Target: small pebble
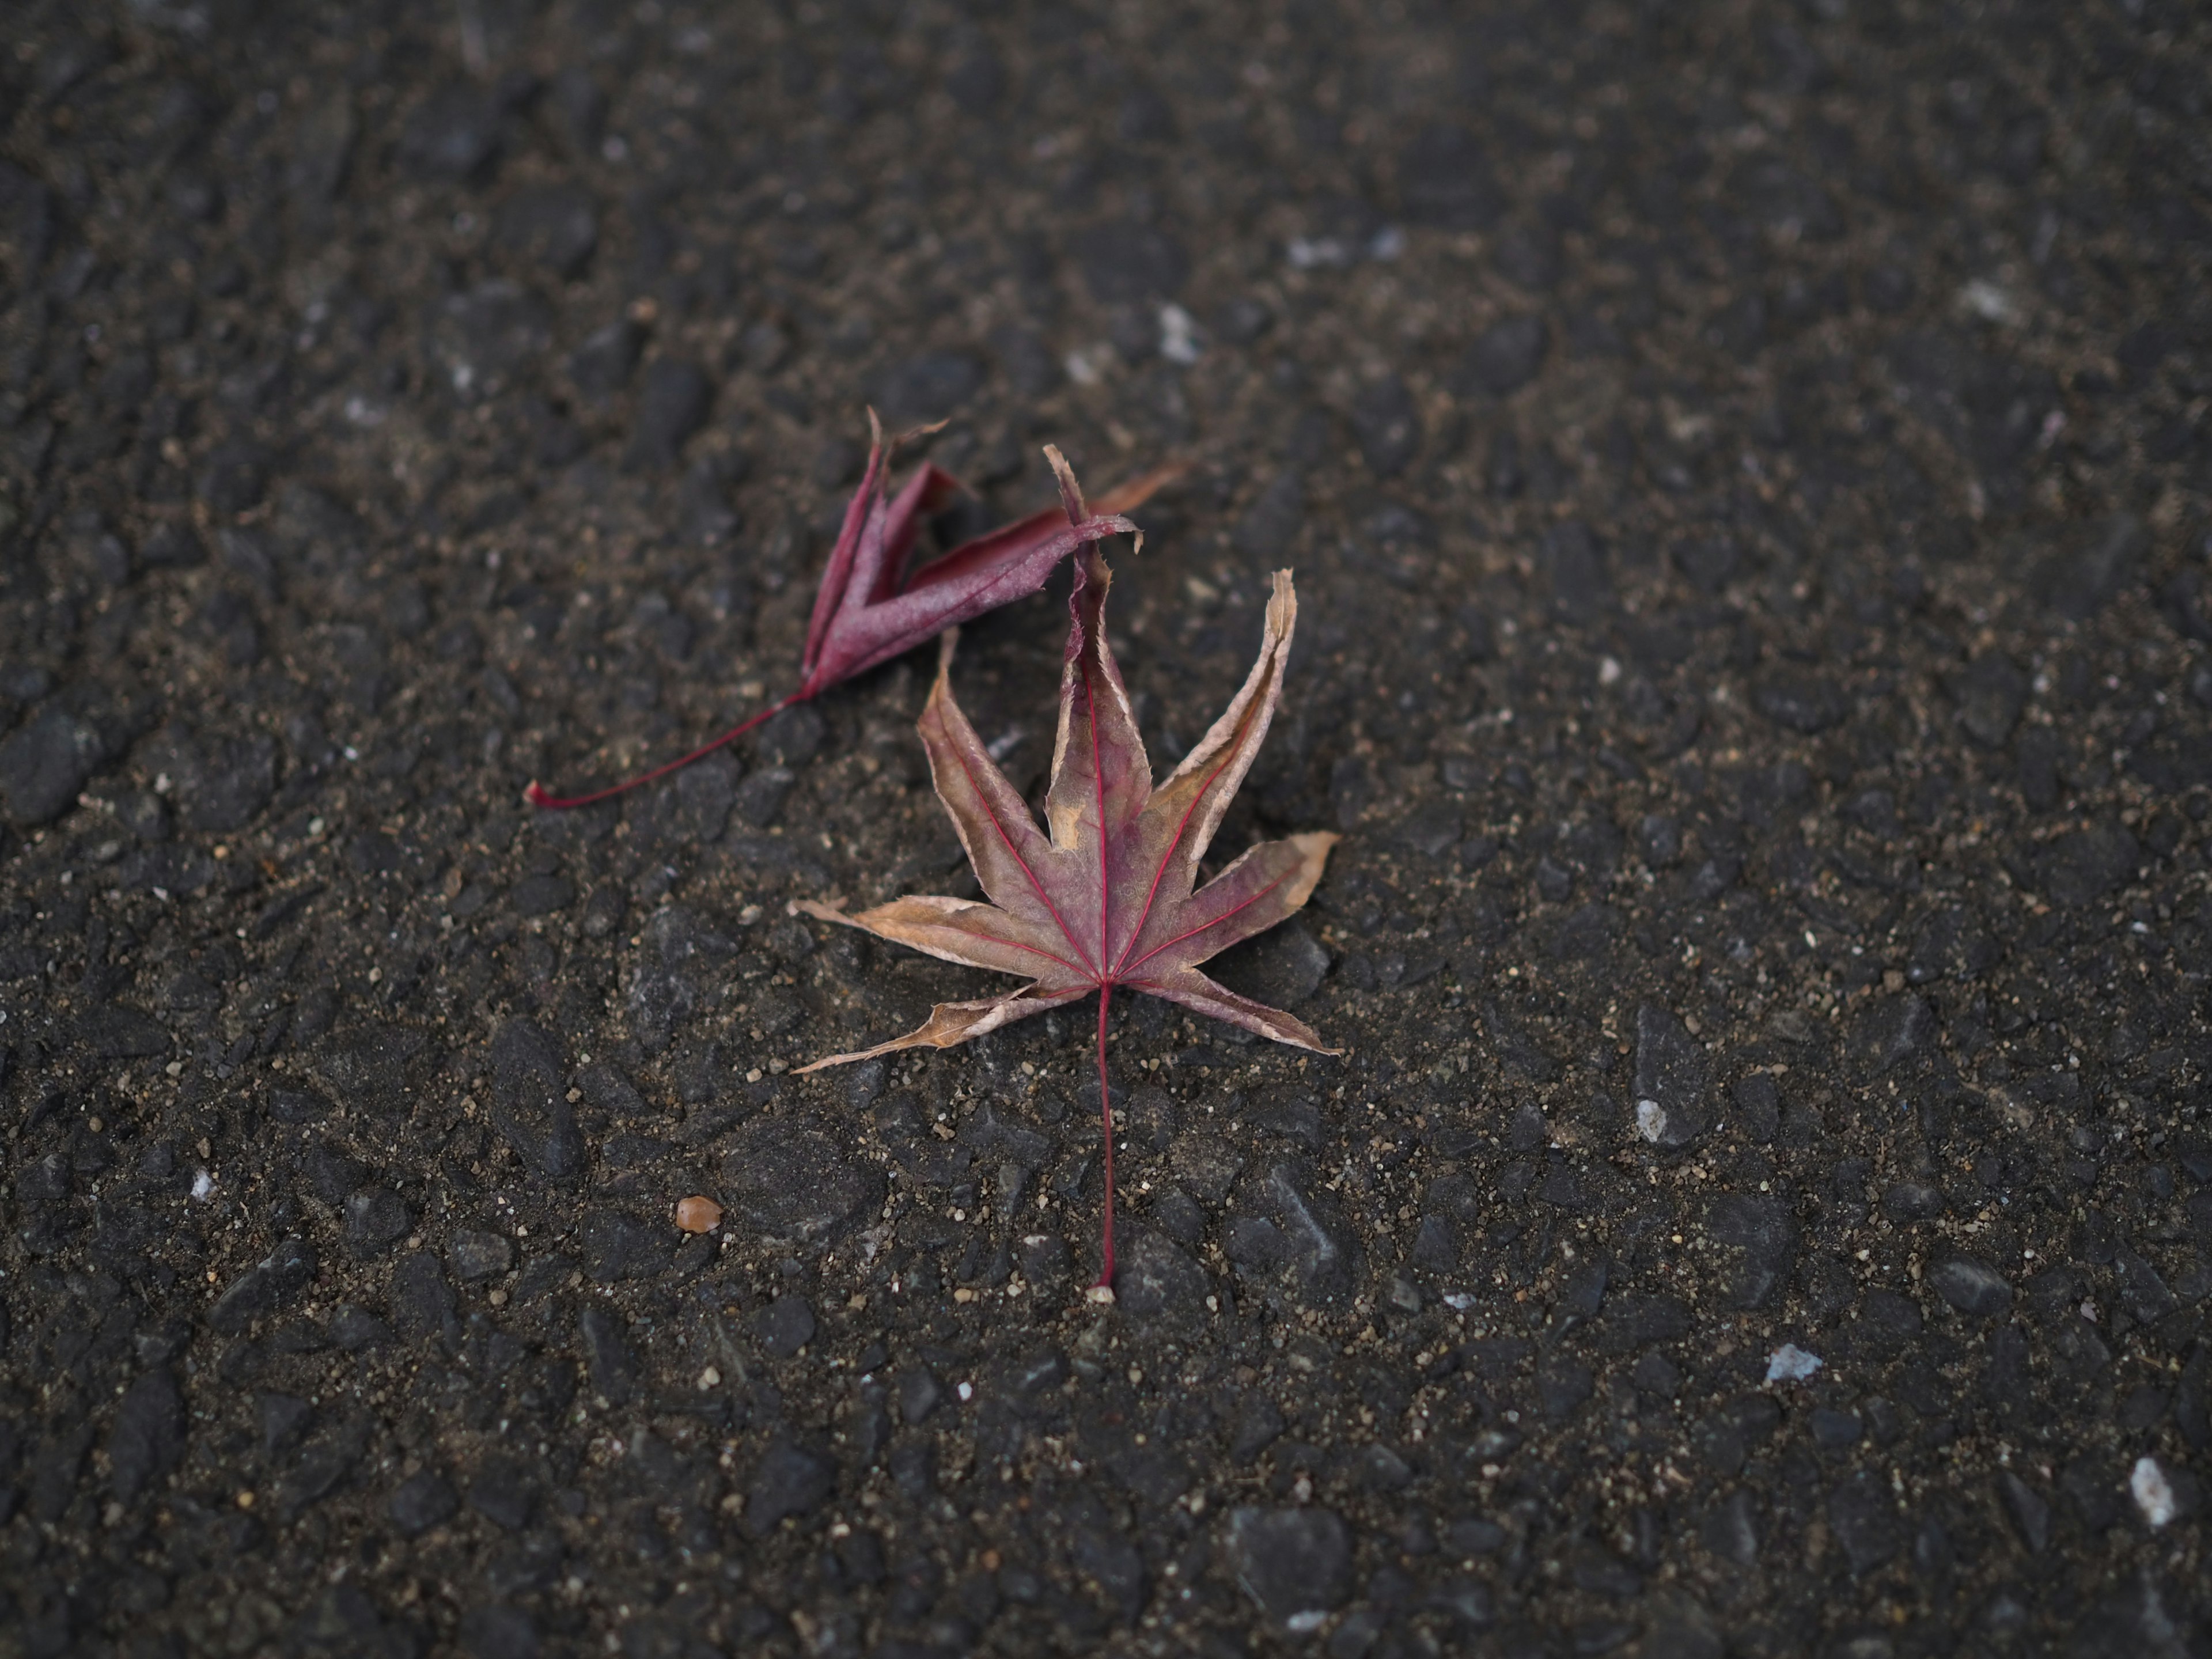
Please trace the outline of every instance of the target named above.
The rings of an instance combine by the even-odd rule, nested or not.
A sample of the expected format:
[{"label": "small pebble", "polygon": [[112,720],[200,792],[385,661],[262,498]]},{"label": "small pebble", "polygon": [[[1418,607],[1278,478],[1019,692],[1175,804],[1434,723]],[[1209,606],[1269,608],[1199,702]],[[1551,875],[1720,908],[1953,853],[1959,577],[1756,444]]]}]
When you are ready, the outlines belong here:
[{"label": "small pebble", "polygon": [[712,1199],[695,1194],[678,1200],[675,1212],[676,1224],[684,1231],[696,1234],[710,1232],[718,1227],[722,1215],[721,1206]]},{"label": "small pebble", "polygon": [[1766,1382],[1802,1381],[1810,1377],[1824,1364],[1820,1358],[1798,1348],[1796,1345],[1785,1343],[1771,1353],[1766,1375]]},{"label": "small pebble", "polygon": [[2144,1455],[2134,1465],[2130,1483],[2131,1494],[2148,1525],[2154,1530],[2164,1527],[2174,1518],[2178,1507],[2170,1481],[2154,1459]]}]

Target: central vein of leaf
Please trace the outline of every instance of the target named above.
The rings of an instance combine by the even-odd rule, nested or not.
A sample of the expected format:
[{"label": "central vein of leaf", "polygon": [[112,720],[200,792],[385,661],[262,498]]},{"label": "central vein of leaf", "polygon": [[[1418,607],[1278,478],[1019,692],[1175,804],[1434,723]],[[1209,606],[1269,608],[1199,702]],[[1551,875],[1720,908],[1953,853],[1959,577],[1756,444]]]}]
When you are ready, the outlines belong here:
[{"label": "central vein of leaf", "polygon": [[1098,817],[1098,845],[1100,889],[1100,925],[1098,961],[1100,965],[1102,990],[1111,980],[1106,966],[1111,957],[1109,920],[1110,878],[1106,811],[1104,764],[1098,741],[1098,680],[1103,678],[1096,672],[1098,645],[1095,631],[1085,630],[1092,635],[1087,644],[1085,670],[1091,758]]}]

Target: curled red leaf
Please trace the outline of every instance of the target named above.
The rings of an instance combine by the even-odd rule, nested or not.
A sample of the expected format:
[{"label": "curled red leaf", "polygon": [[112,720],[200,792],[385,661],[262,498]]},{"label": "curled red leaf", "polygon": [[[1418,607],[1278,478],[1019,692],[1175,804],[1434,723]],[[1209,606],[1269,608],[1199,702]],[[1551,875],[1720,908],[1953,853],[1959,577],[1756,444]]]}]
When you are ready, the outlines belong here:
[{"label": "curled red leaf", "polygon": [[538,807],[568,808],[603,800],[673,772],[736,739],[780,712],[1004,604],[1038,591],[1056,565],[1086,540],[1134,529],[1121,514],[1181,473],[1180,466],[1163,466],[1127,483],[1102,501],[1100,514],[1073,523],[1050,507],[999,528],[919,567],[913,562],[923,518],[941,509],[962,485],[933,464],[925,464],[893,496],[884,495],[891,461],[900,446],[937,428],[926,427],[885,441],[873,410],[869,410],[872,441],[864,477],[849,503],[811,612],[799,690],[692,752],[617,786],[578,796],[554,797],[532,781],[525,799]]}]

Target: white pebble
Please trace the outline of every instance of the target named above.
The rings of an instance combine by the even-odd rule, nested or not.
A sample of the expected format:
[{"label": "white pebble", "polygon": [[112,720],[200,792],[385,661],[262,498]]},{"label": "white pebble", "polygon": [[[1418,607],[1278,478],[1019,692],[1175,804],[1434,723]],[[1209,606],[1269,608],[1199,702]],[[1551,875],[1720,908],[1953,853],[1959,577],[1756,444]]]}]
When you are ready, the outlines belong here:
[{"label": "white pebble", "polygon": [[2164,1471],[2151,1456],[2140,1457],[2133,1468],[2130,1483],[2131,1494],[2151,1528],[2161,1528],[2175,1517],[2176,1504],[2172,1488]]},{"label": "white pebble", "polygon": [[1196,363],[1201,354],[1195,320],[1189,313],[1178,305],[1169,303],[1161,307],[1159,313],[1159,354],[1170,362],[1186,366]]},{"label": "white pebble", "polygon": [[1769,1383],[1784,1381],[1805,1381],[1823,1366],[1820,1358],[1798,1348],[1795,1344],[1785,1343],[1771,1354],[1765,1379]]}]

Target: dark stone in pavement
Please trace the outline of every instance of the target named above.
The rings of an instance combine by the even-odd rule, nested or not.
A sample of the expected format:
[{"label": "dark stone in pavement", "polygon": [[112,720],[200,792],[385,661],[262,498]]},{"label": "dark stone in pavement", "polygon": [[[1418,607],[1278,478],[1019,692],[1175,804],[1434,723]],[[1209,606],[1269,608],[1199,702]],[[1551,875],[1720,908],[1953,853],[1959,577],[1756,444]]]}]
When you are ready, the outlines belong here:
[{"label": "dark stone in pavement", "polygon": [[1231,1511],[1224,1538],[1224,1554],[1237,1582],[1273,1623],[1285,1624],[1302,1614],[1328,1613],[1342,1605],[1350,1593],[1352,1537],[1341,1517],[1328,1509],[1274,1510],[1245,1507]]},{"label": "dark stone in pavement", "polygon": [[1971,1255],[1954,1254],[1942,1258],[1929,1267],[1926,1277],[1930,1286],[1952,1307],[1972,1316],[1988,1317],[2001,1313],[2010,1306],[2014,1297],[2011,1285],[1986,1264]]},{"label": "dark stone in pavement", "polygon": [[1130,1230],[1120,1239],[1115,1285],[1120,1305],[1136,1318],[1170,1318],[1188,1321],[1204,1319],[1209,1282],[1204,1272],[1188,1253],[1159,1232]]},{"label": "dark stone in pavement", "polygon": [[128,1388],[118,1407],[107,1438],[108,1484],[117,1499],[130,1504],[181,1462],[186,1449],[188,1429],[186,1406],[173,1370],[167,1366],[155,1366],[138,1376]]},{"label": "dark stone in pavement", "polygon": [[2064,532],[2068,544],[2054,548],[2034,569],[2031,580],[2035,595],[2059,617],[2078,623],[2094,617],[2124,586],[2147,548],[2147,528],[2132,513],[2118,512],[2089,526]]},{"label": "dark stone in pavement", "polygon": [[78,793],[106,756],[106,743],[93,723],[52,708],[0,741],[0,799],[10,823],[22,828],[47,823],[76,803]]},{"label": "dark stone in pavement", "polygon": [[600,327],[586,336],[568,358],[568,375],[580,392],[593,401],[605,402],[626,386],[639,359],[646,338],[642,327],[625,316]]},{"label": "dark stone in pavement", "polygon": [[454,1277],[465,1285],[505,1274],[514,1264],[514,1254],[512,1242],[501,1235],[471,1229],[456,1231],[447,1248],[447,1261]]},{"label": "dark stone in pavement", "polygon": [[578,1332],[592,1389],[611,1405],[620,1406],[629,1401],[636,1388],[639,1363],[619,1314],[604,1306],[586,1305],[578,1314]]},{"label": "dark stone in pavement", "polygon": [[538,1493],[531,1474],[521,1462],[502,1455],[493,1455],[482,1464],[469,1484],[466,1495],[469,1507],[508,1532],[518,1532],[528,1526],[537,1510]]},{"label": "dark stone in pavement", "polygon": [[1774,722],[1791,731],[1809,735],[1822,732],[1843,720],[1848,708],[1840,689],[1826,678],[1796,672],[1782,672],[1763,679],[1754,690],[1754,702],[1760,713]]},{"label": "dark stone in pavement", "polygon": [[562,1058],[545,1032],[526,1021],[514,1018],[501,1028],[491,1048],[493,1121],[514,1151],[531,1168],[545,1176],[561,1180],[580,1173],[584,1158],[583,1143],[575,1123],[573,1103],[567,1100]]},{"label": "dark stone in pavement", "polygon": [[230,1282],[207,1315],[210,1327],[219,1333],[234,1334],[243,1330],[254,1321],[287,1306],[315,1279],[318,1261],[312,1248],[299,1239],[286,1239],[267,1256]]},{"label": "dark stone in pavement", "polygon": [[963,353],[928,353],[908,360],[891,372],[880,388],[883,414],[895,426],[906,427],[945,417],[959,410],[980,389],[985,378],[981,362],[974,356]]},{"label": "dark stone in pavement", "polygon": [[1868,1006],[1853,1030],[1853,1048],[1863,1070],[1870,1075],[1881,1075],[1929,1046],[1937,1036],[1937,1022],[1933,1004],[1923,995],[1904,994],[1882,999]]},{"label": "dark stone in pavement", "polygon": [[1958,704],[1960,721],[1975,741],[1988,748],[2000,748],[2010,736],[2025,704],[2029,689],[2027,678],[2008,658],[1994,653],[1979,658],[1952,682],[1952,695]]},{"label": "dark stone in pavement", "polygon": [[1710,1067],[1703,1050],[1680,1018],[1667,1010],[1649,1003],[1638,1007],[1636,1018],[1634,1106],[1638,1133],[1650,1142],[1671,1150],[1690,1146],[1705,1133],[1708,1119],[1705,1101]]},{"label": "dark stone in pavement", "polygon": [[647,366],[640,386],[627,463],[633,469],[665,469],[673,465],[683,446],[707,422],[715,393],[713,384],[699,364],[679,359],[660,358]]},{"label": "dark stone in pavement", "polygon": [[394,1527],[405,1537],[413,1538],[451,1518],[459,1510],[460,1498],[450,1483],[433,1470],[424,1469],[407,1478],[392,1492],[386,1510]]},{"label": "dark stone in pavement", "polygon": [[817,1327],[814,1314],[803,1297],[786,1295],[776,1297],[755,1318],[754,1331],[763,1350],[776,1358],[790,1358],[813,1339]]},{"label": "dark stone in pavement", "polygon": [[848,1160],[827,1126],[809,1120],[757,1118],[739,1127],[723,1157],[724,1197],[745,1224],[771,1237],[808,1241],[830,1234],[880,1200],[883,1182],[881,1173]]},{"label": "dark stone in pavement", "polygon": [[1797,1249],[1799,1229],[1789,1203],[1777,1195],[1752,1193],[1730,1193],[1716,1199],[1707,1212],[1705,1228],[1710,1237],[1736,1254],[1727,1282],[1727,1295],[1735,1305],[1747,1309],[1766,1306],[1787,1284]]},{"label": "dark stone in pavement", "polygon": [[743,1522],[746,1532],[757,1539],[769,1534],[784,1519],[810,1516],[834,1494],[836,1472],[830,1461],[817,1451],[787,1439],[770,1445],[761,1456],[746,1490]]},{"label": "dark stone in pavement", "polygon": [[494,214],[494,235],[513,258],[525,265],[539,267],[557,278],[573,279],[580,274],[599,244],[599,224],[592,202],[586,193],[562,185],[527,186],[505,199]]},{"label": "dark stone in pavement", "polygon": [[399,131],[398,153],[401,162],[413,173],[427,178],[473,179],[485,171],[498,155],[501,143],[501,112],[491,91],[475,82],[458,80],[440,86],[407,111]]},{"label": "dark stone in pavement", "polygon": [[1455,230],[1485,230],[1500,216],[1505,198],[1491,168],[1491,156],[1475,134],[1455,122],[1439,121],[1422,129],[1399,155],[1397,171],[1400,199],[1409,220]]},{"label": "dark stone in pavement", "polygon": [[1304,924],[1293,920],[1224,954],[1206,965],[1206,972],[1231,988],[1273,1006],[1292,1010],[1310,999],[1319,988],[1331,964],[1331,956]]},{"label": "dark stone in pavement", "polygon": [[347,1244],[356,1255],[366,1256],[379,1254],[407,1233],[413,1221],[408,1206],[398,1194],[380,1185],[356,1189],[344,1198],[345,1237]]},{"label": "dark stone in pavement", "polygon": [[1903,1526],[1886,1480],[1871,1472],[1861,1472],[1843,1481],[1830,1494],[1826,1506],[1828,1523],[1843,1548],[1847,1565],[1855,1575],[1864,1577],[1892,1559],[1903,1546]]},{"label": "dark stone in pavement", "polygon": [[1407,469],[1420,451],[1424,428],[1411,394],[1402,380],[1394,375],[1381,378],[1363,387],[1352,404],[1350,414],[1354,433],[1370,471],[1378,478],[1394,478]]},{"label": "dark stone in pavement", "polygon": [[586,1273],[597,1283],[607,1285],[627,1279],[653,1278],[665,1270],[678,1239],[673,1226],[658,1226],[625,1212],[595,1207],[582,1217],[576,1232]]},{"label": "dark stone in pavement", "polygon": [[2100,823],[2085,829],[2068,831],[2045,844],[2036,861],[2041,890],[2056,904],[2074,908],[2094,904],[2133,878],[2141,857],[2141,846],[2128,830],[2116,823]]},{"label": "dark stone in pavement", "polygon": [[1072,248],[1074,262],[1093,297],[1104,305],[1134,304],[1176,296],[1188,279],[1191,258],[1180,239],[1164,228],[1127,222],[1101,223],[1076,235]]},{"label": "dark stone in pavement", "polygon": [[1460,386],[1468,392],[1504,398],[1534,380],[1540,370],[1549,345],[1549,330],[1541,316],[1528,315],[1504,319],[1486,330],[1469,349],[1459,372]]}]

